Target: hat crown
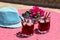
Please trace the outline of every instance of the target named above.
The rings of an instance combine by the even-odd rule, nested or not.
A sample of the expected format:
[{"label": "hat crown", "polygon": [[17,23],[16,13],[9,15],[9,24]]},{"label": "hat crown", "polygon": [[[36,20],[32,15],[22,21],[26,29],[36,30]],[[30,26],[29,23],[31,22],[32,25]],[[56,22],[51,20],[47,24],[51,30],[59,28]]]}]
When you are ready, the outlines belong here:
[{"label": "hat crown", "polygon": [[20,20],[18,12],[15,8],[11,8],[7,7],[9,8],[4,8],[0,9],[0,22],[5,23],[15,23],[20,22]]}]

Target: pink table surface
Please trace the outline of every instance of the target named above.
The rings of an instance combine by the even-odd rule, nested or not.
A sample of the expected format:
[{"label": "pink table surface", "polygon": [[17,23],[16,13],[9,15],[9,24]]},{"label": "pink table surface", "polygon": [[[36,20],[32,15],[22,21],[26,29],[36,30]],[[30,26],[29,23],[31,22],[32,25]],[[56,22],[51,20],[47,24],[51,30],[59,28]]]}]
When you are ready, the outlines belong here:
[{"label": "pink table surface", "polygon": [[[28,38],[20,38],[16,37],[16,33],[22,30],[21,29],[21,28],[10,29],[6,28],[0,28],[0,40],[38,40],[36,39],[43,40],[60,40],[60,14],[56,12],[49,10],[44,10],[46,11],[50,11],[51,13],[50,17],[51,15],[51,20],[50,31],[46,34],[43,35],[39,34],[41,35],[35,34],[32,36]],[[27,9],[21,9],[19,10],[18,10],[20,14],[24,13]]]}]

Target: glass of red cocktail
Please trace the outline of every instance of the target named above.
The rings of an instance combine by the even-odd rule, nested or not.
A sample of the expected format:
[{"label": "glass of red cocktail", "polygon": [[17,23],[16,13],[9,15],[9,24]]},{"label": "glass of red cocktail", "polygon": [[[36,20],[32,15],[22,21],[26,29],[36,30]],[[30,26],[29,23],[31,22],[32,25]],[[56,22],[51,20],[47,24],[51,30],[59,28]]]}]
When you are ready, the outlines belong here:
[{"label": "glass of red cocktail", "polygon": [[46,19],[43,17],[41,17],[38,22],[38,31],[41,33],[47,33],[49,31],[50,27],[50,17],[46,18]]},{"label": "glass of red cocktail", "polygon": [[42,34],[47,33],[49,31],[50,27],[50,16],[49,18],[50,12],[49,13],[45,12],[47,13],[43,16],[39,18],[38,23],[38,32]]},{"label": "glass of red cocktail", "polygon": [[22,29],[20,36],[24,37],[28,37],[32,35],[33,35],[34,29],[34,23],[29,17],[28,19],[26,18],[22,23],[23,26]]}]

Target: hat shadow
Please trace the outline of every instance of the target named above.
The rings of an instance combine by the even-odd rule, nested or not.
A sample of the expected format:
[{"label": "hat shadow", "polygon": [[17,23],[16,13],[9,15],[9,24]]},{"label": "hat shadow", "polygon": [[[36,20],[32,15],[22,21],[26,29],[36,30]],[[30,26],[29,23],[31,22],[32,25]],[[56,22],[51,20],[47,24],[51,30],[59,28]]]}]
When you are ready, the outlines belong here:
[{"label": "hat shadow", "polygon": [[0,28],[9,29],[16,29],[16,28],[4,27],[0,26]]}]

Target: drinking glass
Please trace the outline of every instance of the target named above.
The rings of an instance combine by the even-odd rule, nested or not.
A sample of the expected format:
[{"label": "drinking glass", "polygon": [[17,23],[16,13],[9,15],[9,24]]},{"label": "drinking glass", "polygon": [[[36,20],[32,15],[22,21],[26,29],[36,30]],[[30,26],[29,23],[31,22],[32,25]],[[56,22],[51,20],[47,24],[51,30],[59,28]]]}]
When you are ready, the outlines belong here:
[{"label": "drinking glass", "polygon": [[38,32],[42,34],[43,34],[48,32],[50,28],[50,17],[44,18],[45,17],[40,17],[40,19],[38,21]]},{"label": "drinking glass", "polygon": [[33,20],[29,18],[25,18],[24,22],[23,20],[22,23],[22,27],[23,25],[22,30],[22,31],[17,33],[18,36],[23,37],[28,37],[33,35],[34,29],[34,21]]}]

